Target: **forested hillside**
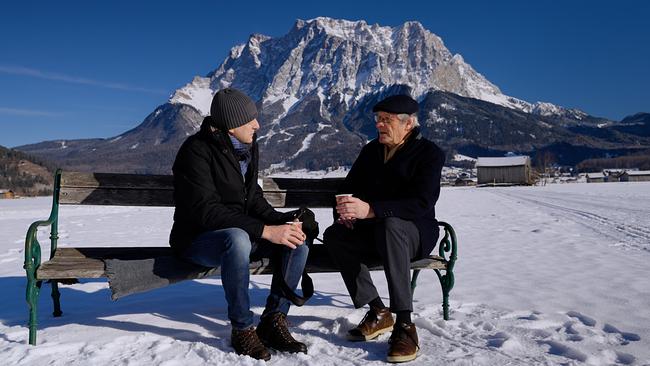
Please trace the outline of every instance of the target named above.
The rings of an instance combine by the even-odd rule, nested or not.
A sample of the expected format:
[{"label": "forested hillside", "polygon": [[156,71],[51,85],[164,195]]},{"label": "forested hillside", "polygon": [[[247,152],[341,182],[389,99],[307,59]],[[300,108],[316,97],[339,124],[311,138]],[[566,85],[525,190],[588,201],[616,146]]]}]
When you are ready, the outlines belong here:
[{"label": "forested hillside", "polygon": [[16,195],[25,196],[29,196],[48,195],[52,193],[53,175],[55,168],[53,164],[45,161],[43,159],[32,156],[19,151],[0,146],[0,190],[12,190]]}]

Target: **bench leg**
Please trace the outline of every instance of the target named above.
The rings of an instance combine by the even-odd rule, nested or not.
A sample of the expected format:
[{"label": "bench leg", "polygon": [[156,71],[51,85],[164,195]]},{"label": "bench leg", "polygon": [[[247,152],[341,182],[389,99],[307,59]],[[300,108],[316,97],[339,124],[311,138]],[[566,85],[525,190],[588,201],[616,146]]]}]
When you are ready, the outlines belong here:
[{"label": "bench leg", "polygon": [[60,293],[58,287],[58,281],[52,280],[51,281],[51,294],[53,301],[53,316],[55,317],[59,317],[63,314],[62,313],[60,305]]},{"label": "bench leg", "polygon": [[42,283],[42,281],[32,280],[28,280],[26,295],[26,299],[30,310],[29,313],[29,321],[28,325],[29,329],[29,345],[36,345],[37,321],[37,308],[39,295]]},{"label": "bench leg", "polygon": [[413,270],[413,272],[411,282],[411,292],[413,296],[414,292],[414,291],[417,285],[417,279],[419,275],[420,271],[419,269],[415,269],[417,270]]},{"label": "bench leg", "polygon": [[454,276],[453,271],[446,270],[446,272],[443,276],[438,269],[434,269],[440,281],[442,290],[443,300],[443,316],[444,320],[449,320],[449,294],[454,285]]}]

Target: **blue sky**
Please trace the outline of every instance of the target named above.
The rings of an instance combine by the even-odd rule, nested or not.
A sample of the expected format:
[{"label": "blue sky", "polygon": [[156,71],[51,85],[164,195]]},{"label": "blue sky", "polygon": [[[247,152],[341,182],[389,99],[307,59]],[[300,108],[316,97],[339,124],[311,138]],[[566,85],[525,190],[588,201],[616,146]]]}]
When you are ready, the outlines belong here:
[{"label": "blue sky", "polygon": [[650,110],[650,1],[522,1],[427,1],[415,2],[330,0],[325,2],[233,1],[22,1],[3,2],[0,11],[0,145],[10,147],[47,140],[114,136],[136,126],[157,106],[164,103],[172,92],[198,75],[204,75],[219,66],[232,46],[245,42],[252,32],[278,36],[287,33],[296,20],[325,16],[395,26],[415,19],[441,38],[452,53],[457,53],[505,93],[531,102],[546,101],[583,110],[590,114],[617,120],[634,113]]}]

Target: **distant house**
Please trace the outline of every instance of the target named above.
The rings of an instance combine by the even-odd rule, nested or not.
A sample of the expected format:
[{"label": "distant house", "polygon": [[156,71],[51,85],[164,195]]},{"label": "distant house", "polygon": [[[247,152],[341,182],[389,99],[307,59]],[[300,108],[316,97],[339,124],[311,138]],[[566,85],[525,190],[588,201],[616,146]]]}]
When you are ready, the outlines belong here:
[{"label": "distant house", "polygon": [[513,184],[511,185],[519,184],[528,185],[532,184],[530,158],[527,156],[513,156],[509,157],[479,157],[476,164],[477,172],[477,184]]},{"label": "distant house", "polygon": [[15,198],[15,195],[13,191],[4,189],[0,189],[0,199],[11,199]]},{"label": "distant house", "polygon": [[617,182],[621,181],[621,177],[625,172],[625,170],[621,169],[607,169],[602,171],[604,173],[606,177],[605,181],[608,182]]},{"label": "distant house", "polygon": [[587,183],[601,183],[606,182],[606,177],[604,173],[602,172],[596,172],[592,173],[587,173],[586,175],[586,179]]},{"label": "distant house", "polygon": [[627,171],[623,173],[620,177],[620,181],[627,182],[631,182],[650,181],[650,171],[645,170],[647,171]]},{"label": "distant house", "polygon": [[454,181],[453,185],[456,186],[469,186],[476,185],[476,180],[473,178],[468,177],[464,177],[464,178],[459,177]]}]

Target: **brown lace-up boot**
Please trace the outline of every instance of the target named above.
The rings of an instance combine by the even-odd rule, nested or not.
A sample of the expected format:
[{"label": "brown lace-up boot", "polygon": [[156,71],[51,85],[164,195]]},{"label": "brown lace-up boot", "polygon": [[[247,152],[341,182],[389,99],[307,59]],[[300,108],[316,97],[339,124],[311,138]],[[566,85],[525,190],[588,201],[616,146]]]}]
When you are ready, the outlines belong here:
[{"label": "brown lace-up boot", "polygon": [[367,341],[375,338],[382,334],[387,332],[393,329],[394,321],[389,308],[374,309],[371,307],[357,327],[348,331],[347,335],[347,339],[351,341]]},{"label": "brown lace-up boot", "polygon": [[307,347],[305,344],[294,339],[288,329],[288,323],[286,318],[286,314],[280,312],[276,312],[263,317],[260,322],[257,329],[257,333],[262,342],[267,346],[281,352],[300,353],[298,352],[307,353]]},{"label": "brown lace-up boot", "polygon": [[389,341],[389,349],[386,361],[395,363],[400,362],[404,362],[413,360],[417,357],[417,353],[419,349],[419,342],[415,326],[413,323],[408,324],[406,323],[399,323],[394,328]]},{"label": "brown lace-up boot", "polygon": [[231,343],[237,354],[250,356],[250,357],[266,361],[270,360],[271,355],[267,349],[259,339],[254,327],[251,327],[243,330],[232,329],[231,336]]}]

